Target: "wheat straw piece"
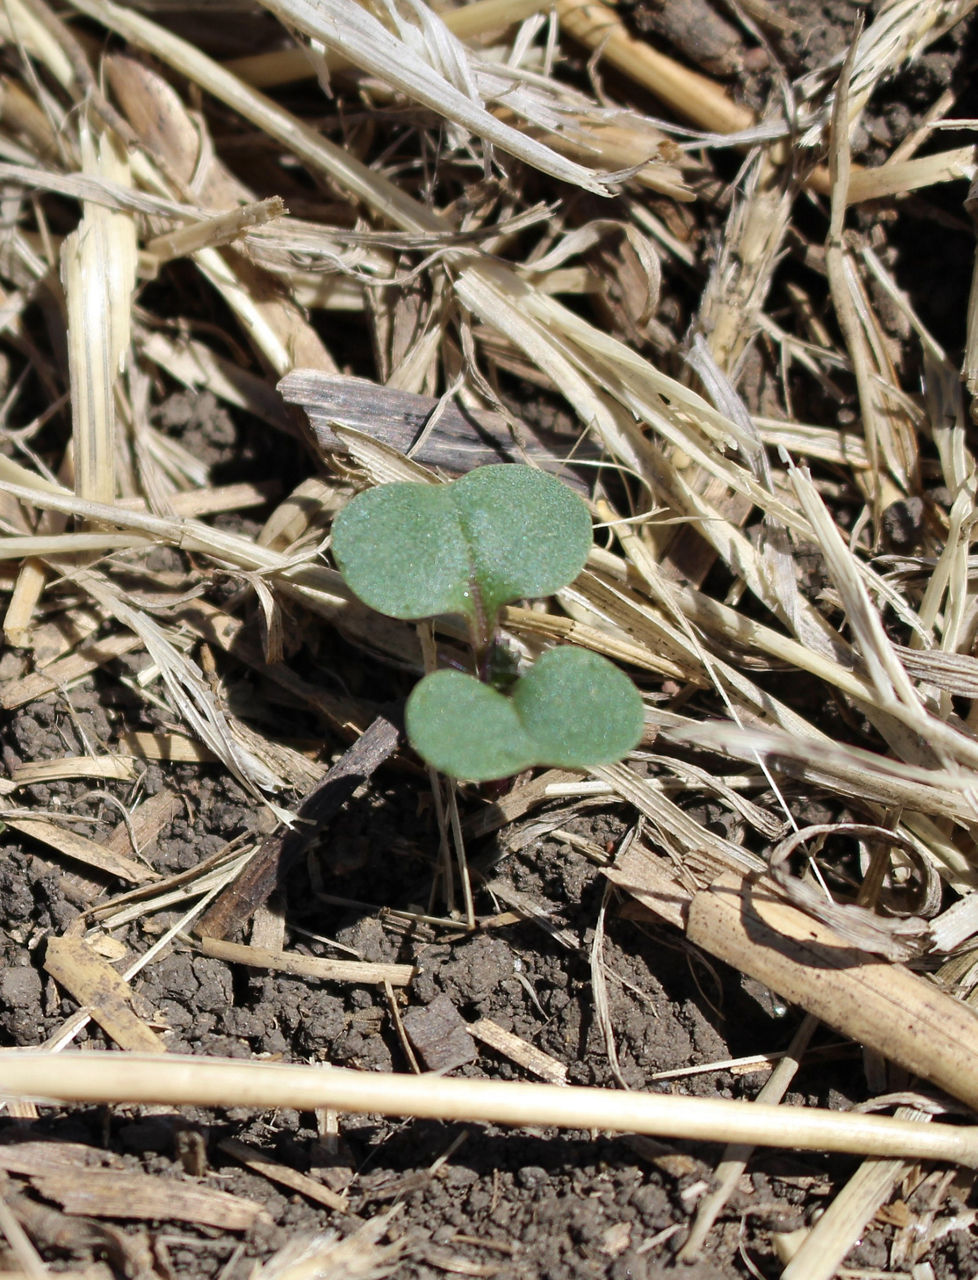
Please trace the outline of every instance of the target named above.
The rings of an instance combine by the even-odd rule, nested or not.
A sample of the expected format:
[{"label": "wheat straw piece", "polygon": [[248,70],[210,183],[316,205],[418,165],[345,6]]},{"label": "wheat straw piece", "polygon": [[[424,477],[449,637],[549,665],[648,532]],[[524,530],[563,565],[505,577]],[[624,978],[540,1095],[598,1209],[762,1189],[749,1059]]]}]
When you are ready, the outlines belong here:
[{"label": "wheat straw piece", "polygon": [[649,43],[632,36],[611,7],[593,0],[558,0],[557,11],[562,29],[574,39],[592,49],[600,50],[601,56],[617,69],[630,76],[686,118],[703,128],[723,134],[750,129],[757,121],[750,109],[734,102],[714,81],[685,67],[655,50]]},{"label": "wheat straw piece", "polygon": [[234,963],[328,981],[367,985],[388,983],[392,986],[402,987],[409,984],[416,971],[413,965],[344,960],[304,955],[295,952],[271,951],[264,948],[233,943],[203,935],[198,942],[203,954]]},{"label": "wheat straw piece", "polygon": [[851,174],[846,199],[851,204],[905,194],[929,186],[957,180],[973,180],[975,173],[975,147],[967,146],[916,159],[887,163],[876,168],[864,169]]},{"label": "wheat straw piece", "polygon": [[[899,438],[901,434],[890,417],[890,406],[883,391],[886,381],[885,372],[874,361],[873,331],[875,320],[861,290],[850,253],[844,244],[844,227],[851,171],[848,128],[852,117],[849,111],[849,85],[858,48],[854,45],[842,67],[836,87],[830,139],[831,209],[825,252],[825,262],[832,300],[854,372],[870,467],[868,475],[875,518],[879,519],[885,506],[909,487],[909,466],[902,464],[905,444],[912,451],[914,444]],[[895,473],[896,485],[891,477],[891,468]]]},{"label": "wheat straw piece", "polygon": [[71,61],[51,26],[43,21],[24,0],[5,0],[0,22],[4,42],[20,46],[48,70],[63,89],[70,90],[74,88],[75,74]]},{"label": "wheat straw piece", "polygon": [[973,1107],[978,1100],[978,1089],[971,1066],[978,1043],[978,1014],[904,966],[879,960],[842,933],[787,904],[776,887],[759,880],[747,886],[740,874],[721,876],[707,891],[695,894],[688,910],[687,935],[691,941],[767,985],[839,1031],[928,1080]]},{"label": "wheat straw piece", "polygon": [[231,1137],[224,1137],[218,1143],[219,1148],[254,1172],[334,1211],[344,1213],[349,1211],[348,1198],[335,1192],[313,1178],[296,1170],[250,1144]]},{"label": "wheat straw piece", "polygon": [[323,1107],[347,1112],[462,1121],[631,1132],[710,1142],[744,1141],[766,1146],[859,1153],[947,1161],[978,1168],[978,1134],[973,1128],[934,1124],[923,1126],[882,1117],[795,1107],[769,1107],[735,1101],[585,1088],[357,1071],[344,1068],[273,1065],[224,1059],[165,1055],[157,1059],[141,1055],[92,1052],[57,1055],[10,1049],[0,1051],[0,1097],[71,1103],[190,1105],[210,1107],[294,1108],[308,1112]]},{"label": "wheat straw piece", "polygon": [[[192,212],[196,230],[189,229],[186,246],[208,228],[199,226],[202,221],[212,230],[216,228],[209,215],[218,217],[217,230],[223,232],[235,226],[242,205],[260,209],[251,191],[218,160],[201,121],[192,119],[173,87],[158,74],[130,57],[114,55],[105,60],[106,71],[114,91],[144,145],[133,161],[143,185],[172,194],[197,194],[205,206]],[[234,312],[264,359],[280,374],[297,361],[330,371],[335,367],[329,352],[297,305],[257,264],[239,254],[221,253],[206,245],[195,250],[195,264]],[[175,233],[179,247],[182,231]]]},{"label": "wheat straw piece", "polygon": [[44,963],[45,971],[80,1004],[114,1041],[123,1049],[141,1053],[163,1053],[165,1047],[159,1034],[150,1028],[135,1007],[136,1001],[127,981],[82,938],[71,935],[52,936],[47,940]]},{"label": "wheat straw piece", "polygon": [[204,248],[216,248],[242,237],[248,231],[282,216],[288,212],[281,197],[274,196],[236,208],[154,238],[145,244],[144,252],[158,258],[161,262],[190,255]]},{"label": "wheat straw piece", "polygon": [[468,1025],[469,1032],[478,1040],[550,1084],[566,1086],[568,1070],[564,1064],[512,1032],[505,1029],[488,1017],[483,1017]]},{"label": "wheat straw piece", "polygon": [[64,757],[50,760],[26,762],[17,766],[11,771],[10,780],[15,786],[24,786],[42,784],[73,778],[86,778],[102,780],[133,781],[136,775],[132,757],[117,755]]},{"label": "wheat straw piece", "polygon": [[[710,1230],[732,1196],[746,1168],[753,1149],[743,1144],[729,1145],[714,1172],[714,1185],[710,1192],[698,1203],[695,1216],[686,1240],[677,1255],[677,1261],[692,1262],[699,1258]],[[778,1063],[758,1094],[758,1100],[767,1105],[780,1103],[796,1074],[799,1066],[799,1059],[807,1048],[818,1023],[811,1015],[806,1015],[793,1037],[789,1051]]]}]

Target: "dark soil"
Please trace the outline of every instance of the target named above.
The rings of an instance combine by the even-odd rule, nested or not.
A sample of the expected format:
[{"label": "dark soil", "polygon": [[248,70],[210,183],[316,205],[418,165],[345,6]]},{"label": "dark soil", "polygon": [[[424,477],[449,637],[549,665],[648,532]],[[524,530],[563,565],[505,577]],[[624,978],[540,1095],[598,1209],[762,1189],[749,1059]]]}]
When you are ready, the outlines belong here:
[{"label": "dark soil", "polygon": [[[226,1112],[171,1115],[148,1108],[42,1110],[39,1119],[0,1119],[0,1143],[39,1140],[78,1143],[115,1157],[118,1167],[185,1180],[195,1132],[202,1138],[205,1182],[263,1205],[268,1218],[242,1233],[164,1222],[103,1224],[71,1218],[33,1192],[29,1231],[43,1258],[55,1270],[75,1270],[104,1258],[116,1274],[241,1280],[292,1237],[329,1230],[345,1236],[396,1203],[388,1237],[404,1244],[394,1275],[427,1280],[448,1274],[576,1280],[594,1275],[633,1280],[676,1271],[690,1279],[780,1272],[773,1236],[808,1224],[855,1166],[855,1161],[788,1152],[756,1154],[698,1264],[674,1262],[692,1213],[709,1186],[721,1149],[580,1132],[531,1131],[341,1116],[336,1140],[320,1116],[286,1111],[256,1115],[230,1106]],[[589,954],[606,887],[598,866],[560,835],[478,843],[469,851],[477,870],[546,911],[546,923],[494,920],[511,902],[476,885],[480,929],[472,934],[405,924],[390,911],[427,910],[437,872],[437,830],[422,775],[391,768],[352,800],[290,880],[282,902],[286,945],[301,953],[414,963],[419,975],[398,1000],[406,1012],[446,998],[467,1023],[486,1016],[565,1064],[571,1083],[660,1089],[718,1097],[753,1097],[765,1075],[714,1069],[655,1084],[654,1074],[785,1048],[800,1018],[765,991],[689,949],[680,935],[631,919],[626,900],[610,900],[604,954],[620,1081],[594,1011]],[[132,982],[170,1051],[352,1066],[364,1071],[409,1069],[383,991],[242,970],[200,954],[189,936],[170,946]],[[83,912],[121,887],[78,872],[8,829],[0,869],[0,1044],[30,1046],[54,1037],[75,1009],[42,970],[46,936],[65,933]],[[5,767],[78,753],[164,719],[119,679],[146,664],[137,657],[4,717],[1,742]],[[267,820],[254,800],[214,767],[153,764],[138,783],[143,798],[166,788],[180,797],[181,810],[144,855],[160,874],[188,870]],[[281,479],[286,492],[310,463],[298,448],[259,425],[175,397],[166,424],[225,480]],[[882,140],[900,111],[919,112],[950,79],[965,80],[973,67],[967,26],[889,88],[877,122]],[[31,787],[17,802],[72,813],[94,839],[103,839],[119,820],[118,802],[133,803],[130,783],[57,783]],[[844,47],[862,3],[794,1],[784,8],[804,31],[781,51],[796,73]],[[322,724],[243,669],[227,669],[231,692],[275,737],[325,740],[324,760],[343,748]],[[217,1145],[226,1136],[245,1139],[329,1187],[349,1187],[351,1213],[339,1214],[244,1169]],[[859,1056],[838,1048],[803,1068],[789,1101],[836,1107],[861,1101],[870,1092]],[[332,689],[337,675],[386,698],[398,691],[398,674],[363,672],[363,658],[329,635],[307,634],[297,655]],[[925,1256],[938,1280],[977,1272],[978,1250],[965,1228],[951,1231]],[[626,833],[627,814],[610,806],[567,821],[573,833],[611,853]],[[951,235],[935,238],[932,252],[950,256],[926,270],[966,291],[974,245]],[[845,1261],[850,1268],[887,1268],[896,1226],[879,1221]],[[525,1075],[514,1063],[479,1044],[458,1073],[506,1080]],[[900,263],[902,282],[939,323],[941,302],[926,295],[918,267],[909,256]],[[763,92],[767,71],[750,57],[731,78],[746,98]],[[178,917],[163,913],[129,925],[133,954]],[[26,672],[27,658],[9,651],[0,662],[0,680]],[[74,1043],[109,1047],[100,1030],[89,1024]],[[0,1238],[0,1272],[17,1267]],[[943,332],[954,358],[964,333]],[[943,318],[964,316],[957,300]]]},{"label": "dark soil", "polygon": [[[391,1202],[402,1204],[396,1228],[409,1242],[397,1275],[432,1277],[452,1265],[487,1265],[495,1275],[645,1276],[666,1267],[681,1234],[667,1229],[685,1222],[708,1183],[719,1150],[581,1133],[531,1132],[351,1117],[343,1119],[337,1169],[324,1168],[324,1141],[313,1116],[293,1112],[171,1116],[121,1108],[2,1123],[3,1141],[46,1138],[87,1143],[122,1154],[128,1167],[179,1176],[188,1126],[202,1133],[214,1185],[264,1204],[275,1223],[247,1234],[233,1274],[241,1275],[290,1233],[331,1227],[345,1233]],[[424,903],[432,873],[433,823],[413,817],[418,792],[414,778],[392,778],[349,807],[290,886],[285,908],[292,949],[312,955],[327,952],[308,933],[330,938],[362,959],[410,961],[420,970],[403,1003],[417,1008],[445,996],[467,1022],[487,1016],[567,1065],[570,1082],[615,1087],[605,1042],[594,1018],[588,957],[603,890],[600,872],[561,840],[537,840],[498,863],[492,875],[547,910],[547,921],[560,929],[560,942],[534,923],[512,924],[457,938],[385,928],[375,911],[338,906],[328,899],[338,896],[397,909]],[[172,1051],[333,1063],[368,1070],[403,1070],[406,1066],[383,994],[366,987],[345,989],[287,976],[250,974],[196,953],[189,943],[175,946],[134,983]],[[656,933],[611,913],[604,952],[621,1077],[629,1087],[642,1088],[657,1073],[785,1046],[796,1023],[765,990],[746,991],[737,975],[708,966],[672,935]],[[75,1006],[58,998],[37,967],[46,933],[66,931],[91,896],[60,868],[10,839],[0,877],[4,930],[0,997],[0,1033],[7,1044],[33,1045],[54,1034]],[[770,1231],[802,1225],[798,1184],[823,1186],[847,1165],[813,1157],[761,1156],[735,1199],[705,1263],[682,1270],[692,1277],[726,1275],[740,1246],[758,1263],[770,1255]],[[195,865],[254,820],[237,786],[187,768],[166,782],[179,790],[189,812],[167,828],[150,857],[155,868],[169,872]],[[295,1169],[351,1178],[351,1214],[339,1215],[282,1192],[233,1163],[215,1144],[228,1133],[251,1140]],[[5,737],[18,758],[40,759],[72,742],[64,705],[45,699],[13,717]],[[173,1274],[217,1275],[236,1242],[201,1234],[167,1246]],[[715,1097],[750,1096],[763,1077],[720,1070],[660,1086]],[[798,1080],[806,1100],[830,1103],[833,1083],[855,1097],[861,1091],[848,1057],[828,1072],[823,1062]],[[523,1072],[484,1047],[460,1073],[512,1080]],[[576,829],[603,844],[624,834],[618,815],[601,812]],[[56,783],[36,798],[81,813],[99,806]],[[99,713],[95,690],[75,689],[70,697],[80,723],[96,725]],[[44,1220],[52,1235],[36,1241],[48,1257],[66,1259],[57,1243],[61,1214]],[[103,1046],[102,1034],[89,1026],[76,1042]],[[493,915],[492,900],[483,892],[476,902],[481,915]],[[132,925],[134,943],[146,921]]]}]

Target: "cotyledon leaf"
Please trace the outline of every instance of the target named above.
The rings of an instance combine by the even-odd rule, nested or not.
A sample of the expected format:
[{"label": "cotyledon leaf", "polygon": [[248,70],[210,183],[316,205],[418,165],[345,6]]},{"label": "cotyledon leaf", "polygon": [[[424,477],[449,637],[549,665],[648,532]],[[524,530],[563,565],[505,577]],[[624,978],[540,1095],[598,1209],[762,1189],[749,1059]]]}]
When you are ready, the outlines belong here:
[{"label": "cotyledon leaf", "polygon": [[643,709],[639,692],[625,674],[603,657],[578,647],[560,646],[545,652],[507,696],[461,671],[444,669],[426,677],[413,690],[406,707],[406,729],[412,746],[433,768],[454,777],[478,782],[506,777],[532,765],[572,768],[594,767],[619,760],[638,744],[643,729]]},{"label": "cotyledon leaf", "polygon": [[450,483],[438,485],[402,482],[379,486],[356,496],[339,514],[333,524],[332,550],[339,569],[355,594],[374,609],[393,617],[412,620],[452,612],[470,618],[478,634],[487,635],[500,607],[511,600],[550,595],[572,581],[583,567],[592,541],[590,517],[584,502],[558,480],[539,470],[518,463],[483,466]]}]

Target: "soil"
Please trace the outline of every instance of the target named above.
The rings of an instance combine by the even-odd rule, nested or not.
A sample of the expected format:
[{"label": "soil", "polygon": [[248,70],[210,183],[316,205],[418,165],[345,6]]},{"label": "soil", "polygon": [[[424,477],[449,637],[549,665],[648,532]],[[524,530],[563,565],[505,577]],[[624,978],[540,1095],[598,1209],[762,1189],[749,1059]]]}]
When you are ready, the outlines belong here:
[{"label": "soil", "polygon": [[[202,1231],[166,1247],[173,1275],[216,1275],[240,1243],[233,1275],[241,1275],[296,1231],[353,1230],[382,1207],[398,1203],[397,1232],[406,1242],[396,1275],[433,1277],[452,1265],[488,1266],[494,1275],[642,1277],[668,1266],[682,1224],[705,1189],[718,1149],[550,1130],[527,1133],[365,1117],[343,1119],[340,1148],[324,1163],[324,1139],[313,1116],[291,1112],[164,1115],[115,1107],[111,1113],[80,1110],[1,1124],[3,1142],[43,1139],[91,1144],[124,1157],[122,1167],[180,1176],[188,1128],[201,1133],[213,1184],[262,1204],[272,1219],[236,1240]],[[381,906],[403,910],[424,902],[428,890],[433,829],[430,817],[411,821],[418,788],[403,777],[351,805],[313,854],[313,865],[293,876],[284,906],[292,949],[312,956],[327,953],[309,934],[325,937],[366,961],[410,961],[420,970],[404,1003],[416,1008],[446,997],[467,1023],[486,1016],[567,1065],[569,1082],[616,1087],[591,993],[589,955],[604,889],[600,871],[560,839],[534,840],[493,867],[492,876],[541,907],[560,938],[534,923],[513,924],[454,939],[385,928],[377,912],[334,905],[336,895],[363,902],[383,887]],[[309,979],[244,973],[179,943],[134,984],[171,1051],[332,1063],[367,1070],[400,1070],[405,1065],[383,994],[366,987],[340,990]],[[655,1073],[786,1047],[796,1022],[766,990],[747,990],[737,974],[708,966],[676,937],[610,914],[604,951],[620,1074],[627,1087],[643,1088]],[[34,1045],[55,1034],[75,1006],[58,998],[38,967],[45,934],[67,931],[89,897],[62,869],[10,840],[0,875],[4,932],[0,986],[0,1034],[6,1044]],[[710,1260],[681,1269],[692,1278],[728,1275],[740,1248],[761,1266],[770,1256],[770,1233],[803,1225],[798,1186],[828,1188],[851,1161],[759,1155],[712,1242]],[[172,821],[150,856],[156,870],[190,868],[248,826],[250,804],[235,784],[186,768],[167,778],[193,816]],[[351,1212],[341,1216],[278,1190],[223,1155],[217,1143],[232,1133],[306,1173],[351,1177]],[[9,764],[76,749],[62,702],[41,699],[13,717],[7,735]],[[800,1100],[827,1104],[858,1093],[850,1056],[827,1068],[824,1062],[799,1077]],[[764,1076],[713,1070],[661,1086],[713,1097],[750,1096]],[[78,725],[102,741],[109,735],[96,690],[80,688],[70,695]],[[97,816],[99,802],[65,783],[36,789],[38,801]],[[573,823],[578,836],[613,845],[625,832],[619,815],[603,812]],[[459,1073],[512,1080],[524,1074],[507,1060],[484,1048]],[[53,1261],[78,1263],[80,1245],[64,1253],[61,1215],[51,1212],[40,1246]],[[80,1045],[106,1043],[91,1026],[76,1036]],[[884,1247],[867,1237],[859,1257],[869,1259]],[[486,893],[476,901],[480,916],[494,913]],[[132,925],[134,943],[147,922]]]},{"label": "soil", "polygon": [[[78,1143],[111,1159],[113,1167],[182,1181],[194,1170],[206,1183],[262,1205],[262,1219],[240,1231],[160,1221],[73,1218],[35,1192],[29,1233],[51,1269],[75,1271],[101,1259],[117,1274],[241,1279],[290,1239],[327,1230],[347,1237],[390,1206],[398,1206],[386,1238],[402,1248],[390,1271],[403,1280],[432,1280],[445,1274],[635,1280],[675,1271],[689,1279],[778,1274],[777,1235],[809,1224],[857,1162],[790,1152],[756,1153],[698,1263],[675,1261],[695,1206],[710,1187],[720,1148],[584,1133],[508,1129],[343,1116],[335,1137],[323,1117],[289,1111],[256,1114],[231,1106],[221,1114],[147,1108],[43,1110],[37,1119],[0,1118],[0,1143]],[[607,885],[589,849],[611,854],[627,835],[627,815],[613,805],[566,819],[556,807],[472,847],[480,928],[471,934],[405,923],[394,912],[428,908],[437,874],[437,829],[422,775],[384,769],[353,799],[290,878],[280,901],[287,945],[299,953],[412,963],[419,968],[399,1010],[423,1009],[446,999],[466,1023],[488,1017],[566,1065],[570,1082],[753,1098],[766,1074],[720,1066],[662,1081],[654,1076],[786,1047],[801,1017],[771,994],[689,949],[679,934],[630,917],[625,899],[610,899],[603,953],[616,1066],[596,1015],[591,981],[591,949]],[[386,994],[376,988],[257,973],[200,954],[190,937],[179,939],[132,982],[169,1051],[354,1066],[362,1070],[408,1070]],[[75,1009],[42,970],[46,936],[64,933],[117,883],[69,869],[41,846],[8,830],[0,863],[0,1045],[35,1045],[54,1037]],[[120,733],[159,726],[167,715],[126,685],[146,657],[123,658],[110,669],[4,716],[1,748],[6,769],[115,743]],[[262,807],[216,767],[151,764],[137,785],[143,799],[166,788],[181,805],[144,857],[162,875],[190,869],[266,822]],[[166,427],[225,480],[281,479],[283,492],[313,467],[297,443],[273,439],[262,425],[215,406],[175,395],[165,406]],[[885,141],[899,111],[919,112],[949,82],[970,74],[975,26],[966,24],[890,86],[867,144]],[[18,793],[21,806],[59,808],[103,840],[133,801],[129,782],[51,782]],[[825,1106],[850,1106],[870,1093],[861,1058],[826,1031],[787,1101]],[[325,759],[344,746],[309,711],[285,703],[273,687],[242,668],[225,672],[231,698],[278,738],[325,741]],[[785,10],[800,25],[783,51],[795,73],[845,47],[859,3],[793,1]],[[246,1170],[219,1146],[223,1138],[244,1139],[327,1187],[348,1188],[351,1212],[339,1213]],[[372,696],[394,696],[399,674],[363,672],[363,656],[325,631],[302,635],[302,661],[330,686],[384,683]],[[933,297],[924,277],[937,269],[906,255],[897,274],[953,355],[964,334],[947,331],[965,308]],[[938,1280],[978,1271],[978,1248],[964,1225],[912,1261],[929,1263]],[[898,1217],[872,1224],[845,1265],[856,1270],[889,1267]],[[974,248],[964,235],[939,237],[940,278],[966,290]],[[486,1046],[474,1042],[459,1075],[522,1079],[526,1073]],[[113,933],[137,953],[177,917],[164,911]],[[751,99],[765,91],[766,70],[743,59],[731,77],[737,93]],[[26,655],[8,651],[0,661],[0,680],[12,680],[30,669]],[[542,909],[542,921],[502,917],[517,895]],[[75,1044],[108,1047],[110,1043],[93,1024],[77,1032]],[[547,401],[521,408],[527,419],[547,419]],[[0,1272],[17,1267],[0,1239]],[[552,819],[554,835],[538,835],[539,817]],[[154,568],[184,568],[174,555]]]}]

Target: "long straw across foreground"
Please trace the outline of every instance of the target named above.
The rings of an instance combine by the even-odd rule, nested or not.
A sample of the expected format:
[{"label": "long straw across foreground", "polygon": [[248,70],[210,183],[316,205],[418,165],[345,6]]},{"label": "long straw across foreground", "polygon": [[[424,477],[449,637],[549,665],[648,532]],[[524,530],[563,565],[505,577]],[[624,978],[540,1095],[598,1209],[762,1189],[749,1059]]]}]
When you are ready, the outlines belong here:
[{"label": "long straw across foreground", "polygon": [[880,1116],[702,1098],[551,1085],[356,1071],[345,1068],[261,1063],[180,1055],[158,1056],[99,1052],[51,1054],[7,1049],[0,1056],[0,1099],[72,1103],[316,1109],[470,1122],[643,1133],[670,1138],[946,1161],[978,1168],[978,1128],[898,1120]]}]

